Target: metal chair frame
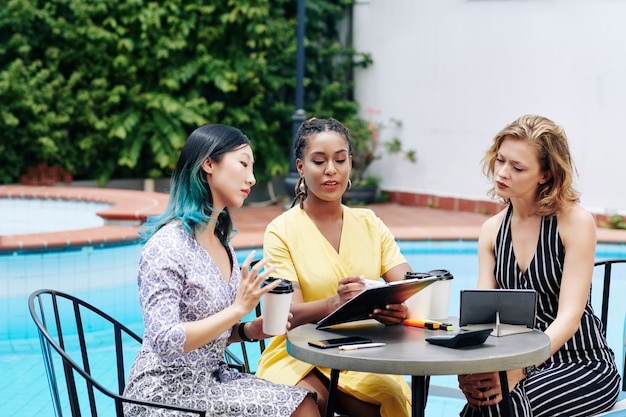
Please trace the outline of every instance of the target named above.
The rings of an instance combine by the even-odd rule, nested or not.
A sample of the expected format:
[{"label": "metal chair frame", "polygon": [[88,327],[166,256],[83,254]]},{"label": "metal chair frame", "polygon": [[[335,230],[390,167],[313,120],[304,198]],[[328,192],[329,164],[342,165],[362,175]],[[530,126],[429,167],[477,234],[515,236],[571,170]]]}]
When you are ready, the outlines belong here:
[{"label": "metal chair frame", "polygon": [[[626,259],[618,259],[608,259],[596,261],[593,267],[601,267],[603,270],[603,288],[602,292],[601,315],[600,319],[603,325],[603,331],[605,338],[608,327],[608,315],[609,305],[610,287],[612,276],[612,266],[615,264],[626,263]],[[622,373],[622,391],[626,391],[626,352],[624,352],[624,361]],[[626,334],[624,334],[625,342],[626,344]],[[626,331],[626,325],[624,330]]]},{"label": "metal chair frame", "polygon": [[[249,357],[247,347],[249,343],[258,343],[259,349],[259,353],[262,354],[266,347],[264,339],[260,339],[255,342],[247,342],[243,341],[239,342],[239,344],[242,354],[240,359],[231,349],[227,348],[225,352],[225,359],[228,364],[232,367],[236,369],[240,372],[242,372],[254,374],[255,372],[250,365]],[[260,304],[257,304],[255,311],[256,317],[261,317],[261,309]]]},{"label": "metal chair frame", "polygon": [[[61,390],[54,364],[54,353],[58,354],[61,359],[71,414],[74,417],[81,417],[86,408],[80,406],[88,401],[88,409],[91,416],[98,416],[99,411],[96,390],[113,400],[117,417],[124,417],[123,404],[128,403],[142,405],[146,407],[179,411],[202,417],[206,417],[206,411],[148,401],[139,400],[123,396],[126,381],[123,355],[125,340],[141,344],[143,339],[127,327],[106,313],[77,297],[58,291],[47,289],[42,289],[33,292],[29,297],[28,304],[30,313],[37,327],[55,415],[59,417],[64,416],[61,401]],[[83,313],[89,313],[89,311],[108,322],[115,344],[115,371],[117,375],[117,392],[112,391],[103,385],[92,376],[90,358],[86,340]],[[68,324],[68,317],[61,317],[59,303],[69,303],[74,314],[72,324]],[[77,341],[80,348],[80,354],[76,354],[78,362],[66,351],[66,345]],[[85,399],[78,395],[77,383],[78,375],[84,379],[87,395]],[[64,331],[65,326],[76,330],[76,334]],[[51,305],[52,312],[46,309]]]}]

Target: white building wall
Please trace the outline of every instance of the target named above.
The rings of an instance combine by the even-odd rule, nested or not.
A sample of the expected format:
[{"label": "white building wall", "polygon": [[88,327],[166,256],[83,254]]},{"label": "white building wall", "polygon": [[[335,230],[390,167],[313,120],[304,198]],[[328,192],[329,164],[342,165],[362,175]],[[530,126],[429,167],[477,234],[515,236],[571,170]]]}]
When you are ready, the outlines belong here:
[{"label": "white building wall", "polygon": [[371,107],[381,110],[383,119],[393,117],[404,121],[401,136],[406,147],[416,148],[419,162],[414,166],[398,157],[386,157],[372,165],[370,172],[383,177],[382,189],[487,201],[486,191],[488,186],[479,162],[496,132],[522,114],[533,113],[549,117],[565,128],[579,175],[575,186],[582,192],[582,205],[596,213],[626,212],[626,144],[624,126],[626,115],[626,1],[614,0],[360,0],[354,10],[354,44],[357,50],[371,53],[375,64],[356,73],[356,97],[364,109]]}]

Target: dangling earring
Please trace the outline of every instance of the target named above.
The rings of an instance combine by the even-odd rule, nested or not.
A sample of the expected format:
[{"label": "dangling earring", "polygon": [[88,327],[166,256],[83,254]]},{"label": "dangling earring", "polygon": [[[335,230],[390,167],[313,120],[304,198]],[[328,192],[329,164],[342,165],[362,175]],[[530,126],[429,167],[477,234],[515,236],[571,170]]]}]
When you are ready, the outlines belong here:
[{"label": "dangling earring", "polygon": [[299,187],[299,192],[301,193],[305,193],[306,191],[306,187],[305,182],[303,177],[302,176],[301,181]]},{"label": "dangling earring", "polygon": [[351,178],[350,180],[349,178],[348,183],[347,190],[350,190],[352,186]]}]

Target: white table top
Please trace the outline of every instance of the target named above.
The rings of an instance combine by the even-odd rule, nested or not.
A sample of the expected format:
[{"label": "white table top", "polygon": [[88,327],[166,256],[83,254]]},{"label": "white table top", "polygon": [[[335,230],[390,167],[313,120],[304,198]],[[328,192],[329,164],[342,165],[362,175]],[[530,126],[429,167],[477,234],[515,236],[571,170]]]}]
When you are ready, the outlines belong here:
[{"label": "white table top", "polygon": [[[489,336],[484,344],[456,349],[433,345],[425,341],[427,336],[446,334],[443,330],[430,330],[400,325],[385,326],[380,324],[339,330],[317,330],[315,324],[306,324],[289,331],[287,335],[287,351],[291,356],[308,363],[333,369],[404,375],[450,375],[500,371],[525,367],[546,360],[550,355],[550,342],[548,336],[537,330],[526,333],[497,337]],[[387,346],[347,351],[341,351],[337,348],[321,349],[307,345],[309,340],[334,338],[355,335],[371,338],[373,342],[385,342]],[[457,330],[457,320],[450,319],[449,322],[454,323]]]}]

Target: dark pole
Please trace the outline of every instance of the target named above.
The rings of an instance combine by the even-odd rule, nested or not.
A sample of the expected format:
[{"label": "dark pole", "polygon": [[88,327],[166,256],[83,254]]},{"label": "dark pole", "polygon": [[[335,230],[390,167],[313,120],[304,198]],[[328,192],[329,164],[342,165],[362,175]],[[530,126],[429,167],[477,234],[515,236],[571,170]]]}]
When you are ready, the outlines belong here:
[{"label": "dark pole", "polygon": [[297,132],[300,126],[305,119],[305,115],[303,107],[304,93],[303,79],[304,77],[304,63],[305,55],[304,46],[305,24],[305,0],[298,0],[297,7],[297,34],[296,73],[295,104],[295,110],[292,116],[292,143],[289,151],[290,157],[290,170],[284,181],[285,189],[286,193],[289,198],[288,206],[290,206],[291,202],[295,196],[295,186],[299,177],[296,167],[295,160],[295,156],[293,151],[296,139]]}]

